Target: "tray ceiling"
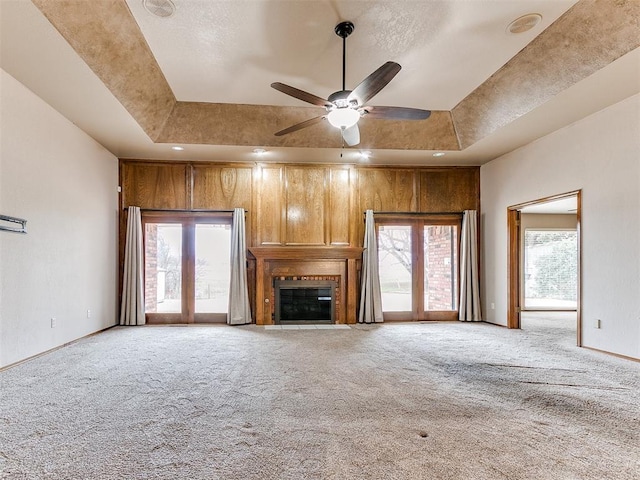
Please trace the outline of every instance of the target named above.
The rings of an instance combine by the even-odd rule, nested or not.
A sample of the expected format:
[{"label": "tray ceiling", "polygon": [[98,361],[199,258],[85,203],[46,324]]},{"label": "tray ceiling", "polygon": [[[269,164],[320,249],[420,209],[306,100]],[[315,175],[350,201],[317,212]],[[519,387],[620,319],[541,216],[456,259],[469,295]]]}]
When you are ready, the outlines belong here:
[{"label": "tray ceiling", "polygon": [[[176,12],[166,19],[151,15],[140,0],[55,2],[46,0],[4,1],[0,4],[1,38],[1,66],[119,157],[137,158],[242,161],[256,161],[251,152],[256,146],[268,150],[262,161],[357,161],[359,150],[370,150],[372,163],[401,164],[479,164],[640,91],[639,31],[640,4],[634,2],[580,1],[368,1],[174,1]],[[341,150],[340,134],[324,123],[283,137],[273,137],[272,132],[318,114],[317,110],[270,88],[271,82],[280,81],[324,97],[340,89],[342,40],[332,31],[335,24],[346,18],[357,26],[347,42],[347,88],[352,87],[387,60],[399,62],[404,69],[370,104],[404,106],[434,110],[432,117],[419,123],[361,119],[362,143],[357,148]],[[520,15],[539,12],[544,20],[528,32],[516,35],[505,32],[508,24]],[[186,147],[181,153],[169,149],[174,143]],[[446,157],[432,158],[434,151],[446,151]]]}]

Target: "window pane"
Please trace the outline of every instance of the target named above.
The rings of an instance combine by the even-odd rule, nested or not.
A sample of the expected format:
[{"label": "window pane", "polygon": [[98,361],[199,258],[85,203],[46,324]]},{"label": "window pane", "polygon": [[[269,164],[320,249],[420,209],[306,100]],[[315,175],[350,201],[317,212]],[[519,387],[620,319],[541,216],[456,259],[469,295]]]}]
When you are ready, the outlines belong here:
[{"label": "window pane", "polygon": [[457,273],[457,226],[424,226],[424,311],[445,311],[456,310],[457,288],[456,289]]},{"label": "window pane", "polygon": [[537,230],[525,229],[524,281],[525,285],[525,308],[577,308],[577,232],[573,230]]},{"label": "window pane", "polygon": [[145,230],[145,312],[150,313],[180,313],[182,309],[181,301],[182,283],[182,226],[178,224],[147,224]]},{"label": "window pane", "polygon": [[384,225],[379,227],[378,238],[379,264],[383,311],[391,312],[395,311],[402,312],[412,312],[412,265],[411,226],[394,226]]},{"label": "window pane", "polygon": [[230,224],[196,224],[195,237],[196,246],[195,265],[195,313],[226,313],[228,308],[229,287],[230,279]]}]

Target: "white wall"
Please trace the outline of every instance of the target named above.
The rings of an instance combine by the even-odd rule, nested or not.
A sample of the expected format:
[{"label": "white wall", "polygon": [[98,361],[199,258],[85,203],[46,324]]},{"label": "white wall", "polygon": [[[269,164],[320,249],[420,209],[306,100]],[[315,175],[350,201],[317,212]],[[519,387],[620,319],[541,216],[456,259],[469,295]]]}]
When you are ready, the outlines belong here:
[{"label": "white wall", "polygon": [[[528,228],[555,229],[571,229],[575,230],[577,225],[577,215],[573,214],[543,214],[531,213],[533,214],[521,213],[521,226],[522,232]],[[524,237],[523,239],[522,246],[524,246]]]},{"label": "white wall", "polygon": [[[640,359],[640,95],[636,95],[482,166],[481,173],[483,296],[483,307],[486,320],[506,326],[507,293],[507,207],[557,194],[582,189],[582,285],[583,345]],[[595,319],[602,319],[602,329],[595,329]],[[495,311],[490,308],[491,302],[495,303]]]},{"label": "white wall", "polygon": [[[0,366],[8,365],[112,325],[116,323],[117,159],[92,139],[4,71],[0,69],[0,213],[27,219],[28,235],[0,232]],[[50,320],[56,318],[57,327],[51,329]],[[91,309],[91,318],[87,318],[87,309]]]}]

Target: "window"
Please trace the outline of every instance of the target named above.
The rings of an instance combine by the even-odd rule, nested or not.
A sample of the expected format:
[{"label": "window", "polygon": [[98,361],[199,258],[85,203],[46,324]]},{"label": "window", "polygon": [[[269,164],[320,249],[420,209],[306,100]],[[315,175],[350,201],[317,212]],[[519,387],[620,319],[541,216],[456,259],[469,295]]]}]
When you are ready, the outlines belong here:
[{"label": "window", "polygon": [[148,323],[185,323],[226,321],[229,292],[230,272],[230,239],[231,217],[172,216],[167,214],[154,213],[143,215],[145,242],[145,310]]},{"label": "window", "polygon": [[411,225],[380,225],[378,231],[379,266],[383,311],[394,312],[407,312],[412,311],[413,293],[413,282],[412,278],[413,268],[412,229]]},{"label": "window", "polygon": [[228,308],[230,273],[230,224],[195,224],[195,313],[226,313]]},{"label": "window", "polygon": [[426,216],[418,218],[381,217],[377,219],[379,264],[383,311],[386,319],[393,320],[426,320],[455,319],[457,312],[458,284],[458,252],[460,225],[460,218],[456,216]]},{"label": "window", "polygon": [[547,230],[525,229],[524,240],[524,285],[525,289],[524,308],[533,309],[577,309],[577,283],[578,279],[577,264],[577,230]]},{"label": "window", "polygon": [[145,228],[145,313],[182,313],[182,245],[183,229],[181,224],[161,223],[146,223]]},{"label": "window", "polygon": [[424,311],[438,311],[457,310],[457,285],[458,229],[455,225],[429,225],[424,227],[423,244],[424,270]]}]

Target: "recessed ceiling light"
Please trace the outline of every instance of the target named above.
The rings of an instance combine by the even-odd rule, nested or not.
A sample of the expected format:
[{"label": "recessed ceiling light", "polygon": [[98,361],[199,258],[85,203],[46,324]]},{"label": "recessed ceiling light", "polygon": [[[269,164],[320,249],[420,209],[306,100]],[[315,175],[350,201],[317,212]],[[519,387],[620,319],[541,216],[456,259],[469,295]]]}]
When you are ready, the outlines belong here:
[{"label": "recessed ceiling light", "polygon": [[542,15],[535,13],[531,13],[522,16],[516,19],[507,26],[507,32],[513,34],[518,34],[523,33],[530,30],[540,23],[542,19]]},{"label": "recessed ceiling light", "polygon": [[172,146],[171,149],[175,151],[183,151],[184,149],[184,147],[178,146]]},{"label": "recessed ceiling light", "polygon": [[266,152],[266,150],[262,148],[255,148],[254,150],[253,148],[253,153],[258,156],[260,157],[264,155]]},{"label": "recessed ceiling light", "polygon": [[436,152],[432,154],[435,157],[442,157],[446,155],[446,153],[444,152]]},{"label": "recessed ceiling light", "polygon": [[361,160],[365,161],[369,159],[371,156],[371,152],[369,151],[361,151],[359,153]]},{"label": "recessed ceiling light", "polygon": [[175,7],[173,3],[169,0],[143,0],[143,5],[146,10],[150,13],[154,15],[159,17],[166,18],[172,16],[175,12]]}]

